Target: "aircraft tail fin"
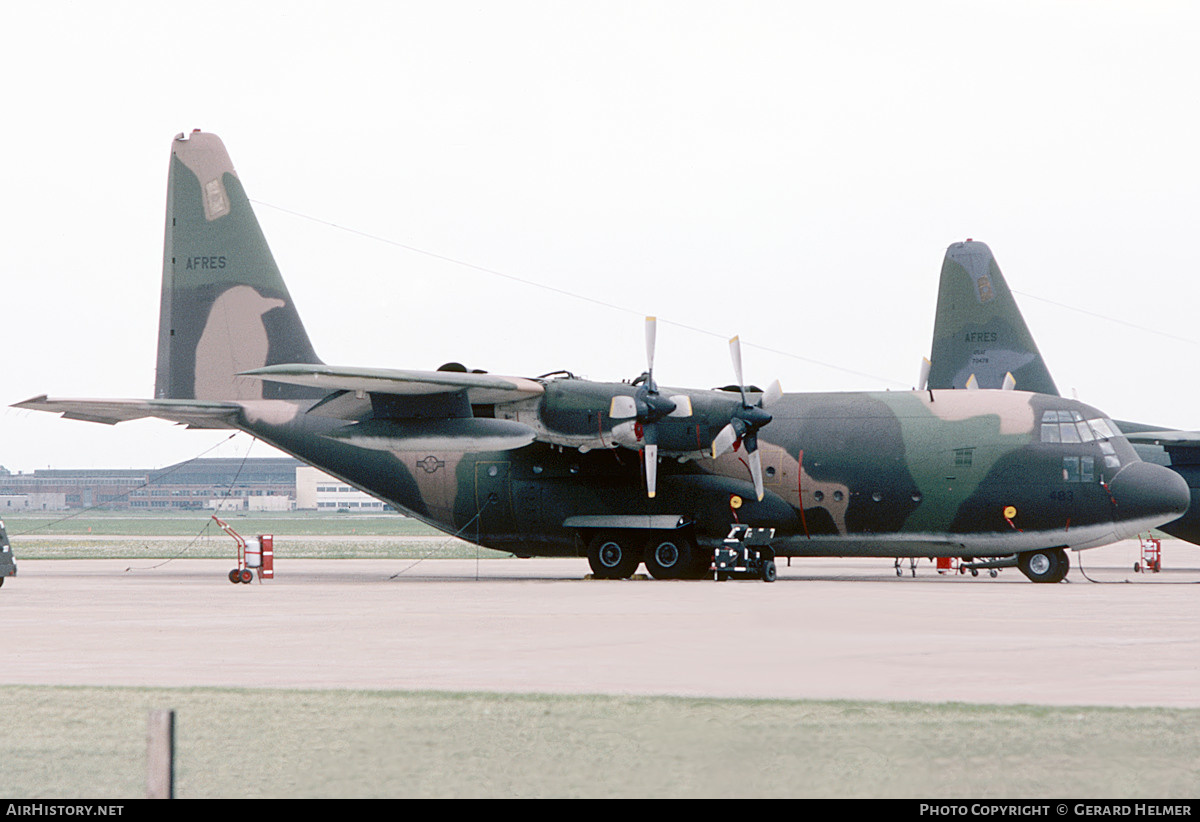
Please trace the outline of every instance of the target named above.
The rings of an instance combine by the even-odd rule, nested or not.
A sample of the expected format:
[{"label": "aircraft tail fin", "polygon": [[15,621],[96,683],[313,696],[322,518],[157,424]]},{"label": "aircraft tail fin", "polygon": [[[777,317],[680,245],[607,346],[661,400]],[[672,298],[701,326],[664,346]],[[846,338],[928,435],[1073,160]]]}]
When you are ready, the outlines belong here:
[{"label": "aircraft tail fin", "polygon": [[235,400],[321,396],[311,388],[269,383],[236,375],[247,370],[285,363],[320,364],[223,143],[217,135],[196,131],[177,135],[172,144],[168,186],[155,399]]},{"label": "aircraft tail fin", "polygon": [[1030,392],[1058,395],[1058,390],[989,247],[985,243],[969,240],[953,244],[947,249],[942,269],[927,385],[930,389],[965,388],[972,382],[975,387],[997,389],[1008,387]]}]

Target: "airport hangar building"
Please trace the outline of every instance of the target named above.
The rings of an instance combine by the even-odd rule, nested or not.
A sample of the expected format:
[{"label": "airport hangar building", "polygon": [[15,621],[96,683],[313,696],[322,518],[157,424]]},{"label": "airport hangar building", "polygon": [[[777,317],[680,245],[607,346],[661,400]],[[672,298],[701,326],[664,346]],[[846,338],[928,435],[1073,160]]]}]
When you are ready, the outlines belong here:
[{"label": "airport hangar building", "polygon": [[382,502],[291,457],[249,459],[227,458],[198,459],[158,469],[42,469],[27,473],[12,473],[0,465],[0,516],[7,513],[95,508],[137,511],[223,510],[266,511],[310,510],[336,512],[380,512],[391,509]]}]

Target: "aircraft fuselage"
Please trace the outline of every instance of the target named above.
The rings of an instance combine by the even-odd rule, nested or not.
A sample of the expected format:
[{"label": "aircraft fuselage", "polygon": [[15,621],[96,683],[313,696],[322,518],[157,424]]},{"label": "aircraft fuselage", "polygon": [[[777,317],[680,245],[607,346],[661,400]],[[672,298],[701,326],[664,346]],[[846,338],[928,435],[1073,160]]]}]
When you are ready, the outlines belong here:
[{"label": "aircraft fuselage", "polygon": [[[1139,462],[1131,447],[1095,408],[1063,398],[1008,391],[964,391],[786,394],[769,408],[774,420],[760,432],[765,495],[756,501],[744,455],[738,450],[714,460],[704,451],[738,399],[724,391],[689,391],[694,414],[660,422],[663,450],[656,497],[646,496],[639,451],[614,446],[606,402],[622,385],[563,379],[548,381],[546,395],[533,408],[544,429],[566,437],[594,432],[591,445],[557,446],[543,441],[503,452],[368,450],[326,435],[338,424],[306,413],[304,402],[267,400],[245,403],[240,427],[380,498],[400,510],[468,540],[521,555],[577,555],[595,531],[679,530],[706,547],[720,542],[734,521],[775,529],[777,555],[992,556],[1051,547],[1085,548],[1133,536],[1164,518],[1164,505],[1183,509],[1188,500],[1185,486],[1163,503],[1161,487],[1145,505],[1146,484],[1172,483],[1171,472]],[[498,407],[485,413],[530,421],[530,409]]]}]

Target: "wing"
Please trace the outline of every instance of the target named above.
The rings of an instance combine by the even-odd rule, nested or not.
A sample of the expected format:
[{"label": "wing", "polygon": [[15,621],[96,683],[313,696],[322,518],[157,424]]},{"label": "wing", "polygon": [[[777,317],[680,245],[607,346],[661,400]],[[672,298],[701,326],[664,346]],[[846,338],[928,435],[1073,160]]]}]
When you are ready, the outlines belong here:
[{"label": "wing", "polygon": [[247,371],[240,375],[268,381],[317,388],[331,392],[307,410],[308,414],[345,420],[351,423],[327,434],[331,438],[372,450],[450,449],[455,450],[508,450],[523,447],[536,439],[532,428],[517,421],[475,416],[471,406],[503,404],[540,396],[544,390],[542,384],[528,379],[462,372],[441,372],[329,366],[318,364],[283,364]]},{"label": "wing", "polygon": [[272,382],[321,388],[333,391],[398,395],[416,397],[465,391],[468,402],[473,405],[506,403],[541,395],[545,389],[539,382],[523,378],[471,373],[346,367],[306,364],[282,364],[242,372],[241,376],[249,376]]},{"label": "wing", "polygon": [[[1123,435],[1130,443],[1157,445],[1167,448],[1200,448],[1200,432],[1179,430],[1154,430],[1129,433],[1122,430]],[[1118,428],[1122,424],[1118,423]]]}]

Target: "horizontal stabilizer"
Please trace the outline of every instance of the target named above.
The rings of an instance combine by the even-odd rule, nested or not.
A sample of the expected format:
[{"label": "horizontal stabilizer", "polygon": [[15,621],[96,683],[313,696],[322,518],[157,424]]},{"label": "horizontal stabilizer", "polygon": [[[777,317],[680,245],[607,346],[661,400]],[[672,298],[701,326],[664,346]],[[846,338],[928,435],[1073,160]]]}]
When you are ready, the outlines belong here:
[{"label": "horizontal stabilizer", "polygon": [[493,451],[510,450],[523,447],[535,440],[535,433],[530,427],[514,421],[484,418],[454,418],[431,420],[368,420],[333,431],[326,436],[369,450],[395,451]]},{"label": "horizontal stabilizer", "polygon": [[266,381],[319,388],[328,390],[418,396],[466,391],[470,404],[497,404],[516,401],[543,394],[544,388],[540,383],[523,378],[471,373],[344,367],[309,364],[282,364],[242,372],[241,376],[255,377]]},{"label": "horizontal stabilizer", "polygon": [[108,399],[50,399],[45,394],[13,405],[13,407],[63,414],[63,418],[110,424],[145,418],[159,418],[187,425],[192,428],[213,429],[236,429],[234,422],[240,409],[239,404],[230,402],[186,400]]}]

